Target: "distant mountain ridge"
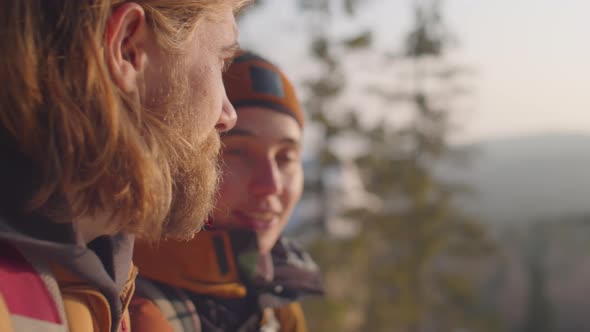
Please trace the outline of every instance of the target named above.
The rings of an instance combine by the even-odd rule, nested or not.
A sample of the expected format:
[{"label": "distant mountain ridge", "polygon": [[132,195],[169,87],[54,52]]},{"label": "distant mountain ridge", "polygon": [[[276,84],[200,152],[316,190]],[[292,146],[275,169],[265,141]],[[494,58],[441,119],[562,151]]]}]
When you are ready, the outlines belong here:
[{"label": "distant mountain ridge", "polygon": [[473,150],[474,154],[468,166],[462,169],[447,164],[437,169],[438,174],[444,179],[469,184],[475,191],[475,195],[458,199],[459,205],[486,223],[495,223],[542,220],[571,215],[590,214],[590,136],[580,135],[562,135],[553,134],[492,140],[463,147]]}]

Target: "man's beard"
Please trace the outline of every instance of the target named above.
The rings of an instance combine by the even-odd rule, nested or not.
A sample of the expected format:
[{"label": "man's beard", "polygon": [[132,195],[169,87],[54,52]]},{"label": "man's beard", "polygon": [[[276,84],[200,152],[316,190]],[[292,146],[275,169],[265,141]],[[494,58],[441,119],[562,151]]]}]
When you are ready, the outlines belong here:
[{"label": "man's beard", "polygon": [[202,228],[214,204],[214,200],[220,177],[220,172],[218,162],[220,142],[219,135],[214,131],[194,152],[193,157],[183,161],[171,174],[173,183],[171,208],[163,227],[163,235],[179,239],[190,239]]},{"label": "man's beard", "polygon": [[160,82],[158,91],[147,98],[147,104],[152,111],[157,114],[168,129],[164,135],[165,139],[160,140],[164,153],[162,162],[168,166],[172,185],[172,194],[169,211],[162,225],[161,236],[182,239],[190,239],[202,228],[213,206],[220,177],[220,172],[218,163],[219,153],[221,143],[218,132],[213,128],[207,138],[199,143],[198,137],[203,137],[196,125],[200,117],[211,110],[201,109],[195,114],[195,105],[191,105],[189,96],[192,88],[186,78],[186,74],[178,67],[173,66],[165,82]]}]

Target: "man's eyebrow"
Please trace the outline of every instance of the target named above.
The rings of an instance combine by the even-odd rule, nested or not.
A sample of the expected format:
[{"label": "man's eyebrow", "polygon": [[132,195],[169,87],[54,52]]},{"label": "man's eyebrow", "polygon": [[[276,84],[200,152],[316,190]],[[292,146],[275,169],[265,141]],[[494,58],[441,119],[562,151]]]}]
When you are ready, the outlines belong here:
[{"label": "man's eyebrow", "polygon": [[222,47],[222,52],[227,55],[228,59],[229,57],[233,58],[240,49],[240,45],[239,42],[236,41],[230,45],[225,45],[227,46]]}]

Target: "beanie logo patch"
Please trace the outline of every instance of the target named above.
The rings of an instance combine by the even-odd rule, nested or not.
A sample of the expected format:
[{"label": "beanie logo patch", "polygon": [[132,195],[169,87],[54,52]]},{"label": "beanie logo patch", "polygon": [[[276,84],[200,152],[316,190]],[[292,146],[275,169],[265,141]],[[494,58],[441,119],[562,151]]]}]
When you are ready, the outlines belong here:
[{"label": "beanie logo patch", "polygon": [[252,88],[255,93],[265,94],[273,96],[279,98],[285,98],[285,93],[282,81],[280,75],[273,71],[263,67],[253,66],[250,69],[250,75],[252,82]]}]

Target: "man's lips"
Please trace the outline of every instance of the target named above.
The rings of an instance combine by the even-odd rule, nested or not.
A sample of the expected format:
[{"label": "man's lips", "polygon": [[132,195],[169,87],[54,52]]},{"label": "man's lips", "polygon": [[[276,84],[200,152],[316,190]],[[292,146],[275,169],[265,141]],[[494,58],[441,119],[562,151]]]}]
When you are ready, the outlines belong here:
[{"label": "man's lips", "polygon": [[272,226],[278,222],[280,215],[279,213],[271,211],[265,211],[247,212],[237,211],[233,213],[237,218],[239,222],[247,228],[254,230],[269,230]]}]

